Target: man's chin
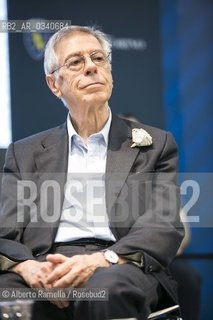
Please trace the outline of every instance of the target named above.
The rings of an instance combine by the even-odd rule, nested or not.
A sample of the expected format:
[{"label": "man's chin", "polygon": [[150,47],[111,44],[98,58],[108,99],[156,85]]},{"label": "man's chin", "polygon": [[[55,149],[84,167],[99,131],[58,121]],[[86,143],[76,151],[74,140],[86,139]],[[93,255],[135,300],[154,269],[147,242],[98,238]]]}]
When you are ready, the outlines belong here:
[{"label": "man's chin", "polygon": [[87,103],[95,104],[99,104],[103,103],[104,104],[109,100],[110,96],[105,93],[98,92],[94,92],[89,94],[88,94],[84,96],[83,101]]}]

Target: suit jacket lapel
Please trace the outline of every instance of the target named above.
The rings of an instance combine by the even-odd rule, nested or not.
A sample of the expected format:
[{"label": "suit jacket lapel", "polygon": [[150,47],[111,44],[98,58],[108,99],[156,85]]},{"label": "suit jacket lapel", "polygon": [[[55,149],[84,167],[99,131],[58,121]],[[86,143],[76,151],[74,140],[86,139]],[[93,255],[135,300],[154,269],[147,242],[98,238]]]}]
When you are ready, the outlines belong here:
[{"label": "suit jacket lapel", "polygon": [[53,175],[57,172],[67,173],[68,140],[68,136],[67,132],[66,123],[65,123],[59,127],[52,129],[54,130],[41,141],[41,149],[40,147],[41,152],[36,155],[35,161],[39,172],[43,174],[44,173],[52,173]]},{"label": "suit jacket lapel", "polygon": [[113,222],[113,213],[111,212],[120,191],[125,182],[126,179],[137,156],[140,149],[138,148],[131,148],[132,142],[131,138],[132,136],[131,129],[122,119],[118,117],[113,115],[112,122],[109,135],[109,139],[107,156],[106,171],[106,199],[107,211],[109,215],[109,219]]},{"label": "suit jacket lapel", "polygon": [[[59,190],[56,196],[50,192],[48,196],[47,212],[41,212],[42,226],[45,226],[45,237],[47,242],[51,241],[51,245],[55,235],[57,228],[61,212],[64,196],[64,185],[66,181],[67,174],[68,156],[68,136],[67,132],[66,123],[61,126],[53,129],[53,130],[41,143],[40,150],[35,159],[39,177],[39,189],[44,182],[51,181],[57,186],[55,190]],[[42,213],[45,218],[44,220],[42,217]],[[54,198],[57,196],[57,200]]]}]

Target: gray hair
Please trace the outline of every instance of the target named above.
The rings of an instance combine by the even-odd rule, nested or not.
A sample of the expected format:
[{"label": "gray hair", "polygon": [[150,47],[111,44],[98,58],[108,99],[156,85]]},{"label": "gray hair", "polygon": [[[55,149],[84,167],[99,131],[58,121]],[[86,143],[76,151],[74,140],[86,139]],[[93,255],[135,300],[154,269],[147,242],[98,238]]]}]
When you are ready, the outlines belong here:
[{"label": "gray hair", "polygon": [[83,32],[92,35],[98,40],[102,47],[105,54],[110,56],[109,57],[109,58],[111,62],[111,42],[108,36],[94,26],[90,27],[84,26],[69,26],[61,29],[52,36],[48,41],[45,48],[44,57],[44,70],[46,75],[49,74],[54,71],[58,66],[59,68],[58,62],[58,58],[56,54],[55,49],[56,45],[59,43],[61,39],[65,37],[69,34],[77,32]]}]

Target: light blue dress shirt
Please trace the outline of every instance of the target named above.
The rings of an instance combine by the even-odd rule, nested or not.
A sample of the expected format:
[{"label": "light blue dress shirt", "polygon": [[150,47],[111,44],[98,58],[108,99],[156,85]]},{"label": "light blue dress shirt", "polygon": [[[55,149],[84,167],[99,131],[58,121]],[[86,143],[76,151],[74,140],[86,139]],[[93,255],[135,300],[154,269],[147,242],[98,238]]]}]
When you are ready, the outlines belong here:
[{"label": "light blue dress shirt", "polygon": [[77,133],[74,128],[68,114],[67,122],[69,141],[68,169],[67,180],[65,187],[65,195],[60,222],[55,242],[63,242],[75,240],[81,238],[95,238],[115,241],[115,238],[110,229],[108,217],[106,210],[105,193],[105,178],[108,138],[112,118],[111,111],[109,108],[109,117],[102,130],[89,136],[86,145],[81,137]]}]

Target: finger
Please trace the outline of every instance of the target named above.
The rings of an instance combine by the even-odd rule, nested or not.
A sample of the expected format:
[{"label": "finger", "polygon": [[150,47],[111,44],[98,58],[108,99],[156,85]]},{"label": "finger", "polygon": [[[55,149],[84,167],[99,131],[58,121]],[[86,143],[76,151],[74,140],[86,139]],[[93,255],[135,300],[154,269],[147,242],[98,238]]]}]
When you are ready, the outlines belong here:
[{"label": "finger", "polygon": [[43,262],[41,267],[41,271],[45,272],[49,272],[52,271],[54,266],[52,262],[46,261],[44,262]]},{"label": "finger", "polygon": [[69,306],[69,301],[63,300],[50,300],[51,303],[55,305],[59,308],[61,309],[66,308]]},{"label": "finger", "polygon": [[46,280],[48,276],[53,270],[52,268],[50,269],[46,269],[45,265],[44,267],[40,268],[42,269],[37,273],[37,279],[43,283],[46,283]]},{"label": "finger", "polygon": [[34,287],[45,288],[43,289],[48,289],[52,288],[52,285],[51,284],[47,284],[46,281],[48,275],[44,274],[41,273],[40,275],[39,273],[35,279],[34,283]]},{"label": "finger", "polygon": [[52,284],[54,288],[66,288],[70,286],[75,287],[81,286],[86,282],[87,282],[94,272],[94,270],[90,268],[87,268],[83,270],[79,266],[75,267],[74,265],[71,269],[71,264],[69,264],[68,267],[69,267],[67,272],[62,276],[55,280]]},{"label": "finger", "polygon": [[48,254],[46,258],[47,261],[52,263],[55,264],[62,263],[66,261],[67,259],[67,257],[61,254]]},{"label": "finger", "polygon": [[62,307],[63,308],[67,308],[69,305],[69,301],[65,300],[61,300],[60,303]]},{"label": "finger", "polygon": [[76,279],[81,277],[80,276],[80,275],[75,272],[74,274],[72,271],[71,269],[69,272],[65,274],[61,277],[53,282],[52,284],[54,288],[63,288],[74,287],[74,284],[76,284],[80,281]]},{"label": "finger", "polygon": [[70,264],[65,262],[65,263],[62,264],[55,268],[47,278],[46,281],[47,284],[52,284],[56,281],[58,280],[70,271],[71,267]]},{"label": "finger", "polygon": [[46,283],[47,278],[49,274],[54,270],[52,269],[50,269],[46,270],[45,267],[41,267],[43,268],[38,272],[36,279],[37,278],[39,282],[42,286],[42,287],[47,288],[51,287],[51,285]]},{"label": "finger", "polygon": [[32,289],[33,288],[43,288],[44,287],[42,281],[39,279],[36,278],[32,280],[30,285]]},{"label": "finger", "polygon": [[52,289],[53,288],[51,284],[47,284],[45,279],[45,282],[43,284],[44,288],[47,289]]},{"label": "finger", "polygon": [[90,276],[86,276],[88,277],[79,277],[75,279],[72,283],[72,287],[75,288],[80,288],[85,285],[88,280],[89,280]]}]

